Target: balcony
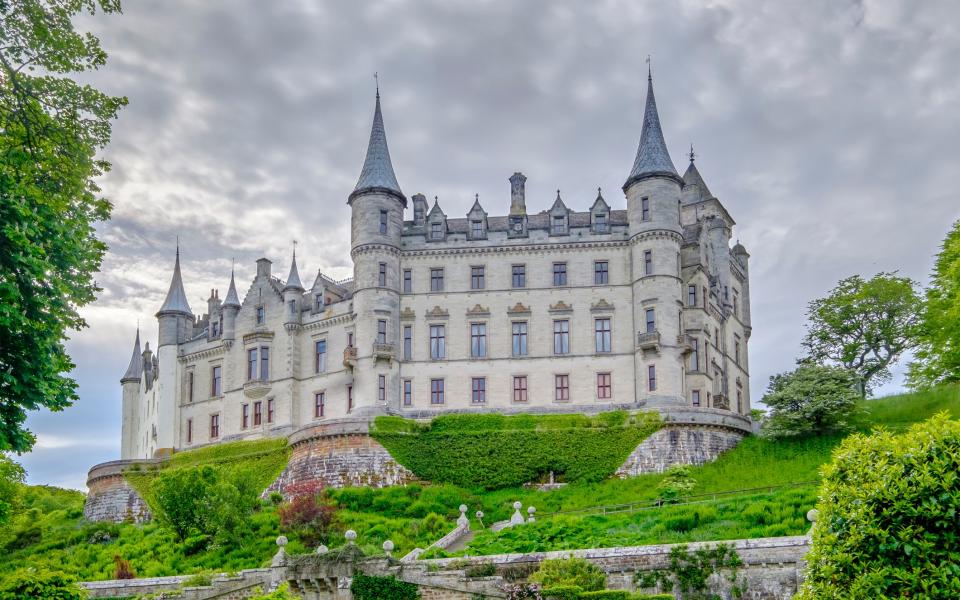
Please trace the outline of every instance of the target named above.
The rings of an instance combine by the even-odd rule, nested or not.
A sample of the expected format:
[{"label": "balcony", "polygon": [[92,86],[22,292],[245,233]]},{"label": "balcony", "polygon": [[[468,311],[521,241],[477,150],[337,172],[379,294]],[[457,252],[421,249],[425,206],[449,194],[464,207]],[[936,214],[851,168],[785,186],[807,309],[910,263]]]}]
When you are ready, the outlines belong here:
[{"label": "balcony", "polygon": [[246,397],[254,399],[260,398],[268,394],[271,388],[271,382],[267,379],[262,379],[258,378],[246,381],[243,385],[243,392]]},{"label": "balcony", "polygon": [[715,393],[712,398],[712,404],[714,408],[721,409],[729,410],[730,407],[729,402],[729,398],[726,394],[720,393]]},{"label": "balcony", "polygon": [[357,351],[356,347],[349,346],[344,349],[343,358],[343,366],[347,368],[352,368],[356,365],[357,357]]},{"label": "balcony", "polygon": [[392,343],[375,342],[373,345],[373,349],[372,353],[375,361],[380,360],[392,361],[395,355],[395,345]]},{"label": "balcony", "polygon": [[694,349],[694,338],[687,334],[682,334],[677,336],[677,344],[680,348],[683,354],[692,352]]},{"label": "balcony", "polygon": [[651,350],[649,351],[659,352],[660,346],[660,335],[659,331],[654,331],[652,332],[638,332],[637,337],[637,348],[644,351]]}]

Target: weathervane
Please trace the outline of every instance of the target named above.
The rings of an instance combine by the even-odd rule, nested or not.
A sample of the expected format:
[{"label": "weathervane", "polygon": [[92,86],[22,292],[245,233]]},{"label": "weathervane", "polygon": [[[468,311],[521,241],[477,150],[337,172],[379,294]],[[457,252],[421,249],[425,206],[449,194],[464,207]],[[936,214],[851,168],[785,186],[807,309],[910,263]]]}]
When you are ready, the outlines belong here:
[{"label": "weathervane", "polygon": [[374,75],[376,90],[376,95],[379,99],[379,85],[378,72],[375,71]]},{"label": "weathervane", "polygon": [[651,57],[648,53],[647,59],[646,57],[646,62],[648,66],[648,81],[652,81],[652,64]]},{"label": "weathervane", "polygon": [[689,154],[690,162],[693,163],[695,159],[696,155],[694,151],[693,143],[691,142],[690,146],[690,150]]}]

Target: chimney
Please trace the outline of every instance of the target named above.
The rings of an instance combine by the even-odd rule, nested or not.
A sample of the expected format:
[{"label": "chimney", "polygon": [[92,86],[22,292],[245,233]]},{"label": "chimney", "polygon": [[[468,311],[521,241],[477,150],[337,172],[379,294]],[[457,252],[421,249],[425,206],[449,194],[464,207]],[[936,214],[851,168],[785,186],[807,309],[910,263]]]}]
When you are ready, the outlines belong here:
[{"label": "chimney", "polygon": [[257,277],[269,278],[271,274],[271,266],[272,262],[266,258],[261,258],[256,261],[257,267]]},{"label": "chimney", "polygon": [[526,215],[525,198],[525,182],[527,178],[520,172],[515,172],[509,179],[511,186],[511,201],[510,216]]}]

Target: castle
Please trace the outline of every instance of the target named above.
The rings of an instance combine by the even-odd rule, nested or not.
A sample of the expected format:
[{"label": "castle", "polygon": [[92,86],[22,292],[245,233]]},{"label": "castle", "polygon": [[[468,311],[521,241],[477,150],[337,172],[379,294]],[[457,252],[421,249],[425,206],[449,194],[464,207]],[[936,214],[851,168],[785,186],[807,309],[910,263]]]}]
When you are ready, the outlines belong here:
[{"label": "castle", "polygon": [[465,218],[450,217],[420,194],[411,196],[412,219],[404,218],[409,205],[391,165],[378,91],[366,158],[356,187],[349,196],[354,278],[338,282],[320,273],[304,282],[294,255],[285,281],[275,276],[270,259],[258,259],[256,276],[241,297],[232,274],[225,299],[212,290],[204,315],[196,317],[183,291],[178,250],[168,295],[157,313],[159,329],[157,349],[140,348],[139,331],[123,384],[122,459],[146,459],[219,441],[295,435],[320,424],[368,422],[375,415],[392,414],[422,418],[453,411],[569,412],[635,408],[655,409],[679,423],[722,423],[746,431],[750,422],[748,342],[751,333],[748,253],[740,243],[730,247],[733,218],[705,184],[692,158],[682,177],[671,161],[661,128],[650,79],[639,148],[623,187],[627,209],[612,208],[600,193],[586,212],[569,210],[559,192],[549,209],[528,214],[524,174],[510,176],[510,211],[504,216],[489,216],[478,198]]}]

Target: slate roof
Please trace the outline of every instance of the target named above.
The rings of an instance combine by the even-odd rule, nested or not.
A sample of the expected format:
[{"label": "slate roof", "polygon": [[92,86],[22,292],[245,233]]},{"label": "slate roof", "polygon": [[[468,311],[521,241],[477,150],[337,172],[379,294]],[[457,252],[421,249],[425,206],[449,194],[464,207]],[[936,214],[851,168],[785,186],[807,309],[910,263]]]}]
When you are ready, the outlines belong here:
[{"label": "slate roof", "polygon": [[133,381],[140,381],[142,374],[142,354],[140,344],[139,328],[137,330],[134,347],[130,362],[120,382]]},{"label": "slate roof", "polygon": [[375,112],[365,160],[361,173],[354,191],[354,195],[362,191],[378,189],[391,191],[403,197],[391,163],[383,121],[380,102],[379,91],[376,96]]},{"label": "slate roof", "polygon": [[181,313],[194,316],[189,306],[183,285],[181,274],[179,258],[179,248],[177,248],[173,277],[166,297],[164,302],[157,314],[170,312]]},{"label": "slate roof", "polygon": [[231,272],[231,277],[228,292],[222,307],[235,307],[240,308],[241,304],[236,289],[234,274],[233,269]]},{"label": "slate roof", "polygon": [[294,289],[303,291],[304,289],[299,276],[296,261],[296,257],[294,252],[290,271],[285,285],[283,289],[285,290],[290,289]]},{"label": "slate roof", "polygon": [[706,185],[693,160],[692,159],[683,177],[684,185],[695,185],[699,187],[700,191],[701,199],[708,199],[714,197]]},{"label": "slate roof", "polygon": [[652,83],[652,78],[648,78],[648,88],[641,136],[635,161],[624,187],[624,190],[634,182],[644,178],[659,175],[680,179],[670,157],[664,140],[657,109]]}]

